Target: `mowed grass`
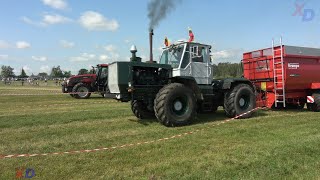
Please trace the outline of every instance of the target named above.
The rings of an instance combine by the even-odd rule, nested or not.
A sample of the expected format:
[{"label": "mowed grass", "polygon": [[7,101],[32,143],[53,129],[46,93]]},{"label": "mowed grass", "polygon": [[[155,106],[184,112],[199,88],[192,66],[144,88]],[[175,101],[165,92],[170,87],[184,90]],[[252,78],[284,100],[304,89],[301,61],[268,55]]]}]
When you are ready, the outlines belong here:
[{"label": "mowed grass", "polygon": [[[74,99],[67,95],[55,94],[60,91],[59,87],[50,87],[47,92],[45,87],[24,87],[0,86],[0,155],[46,153],[101,148],[155,140],[201,129],[203,130],[179,138],[117,149],[86,153],[0,159],[0,179],[14,179],[16,174],[16,168],[22,167],[35,169],[36,176],[32,179],[320,179],[320,114],[306,111],[273,111],[259,110],[252,119],[238,120],[214,126],[226,119],[221,108],[216,114],[199,115],[198,121],[189,126],[174,128],[167,128],[161,125],[154,119],[139,121],[132,115],[129,103],[121,103],[111,100],[104,99],[97,95],[85,100]],[[28,96],[16,94],[31,94]]]}]

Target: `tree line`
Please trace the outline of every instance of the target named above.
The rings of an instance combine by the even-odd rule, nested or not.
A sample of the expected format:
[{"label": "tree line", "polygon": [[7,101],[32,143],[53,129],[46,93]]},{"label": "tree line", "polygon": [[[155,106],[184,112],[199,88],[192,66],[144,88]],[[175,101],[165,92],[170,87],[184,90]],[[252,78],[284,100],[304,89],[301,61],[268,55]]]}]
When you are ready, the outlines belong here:
[{"label": "tree line", "polygon": [[225,62],[227,63],[223,63],[213,64],[212,69],[214,78],[231,78],[242,77],[243,73],[243,68],[241,63],[233,63]]},{"label": "tree line", "polygon": [[[61,70],[61,68],[59,65],[57,66],[52,67],[51,72],[50,74],[49,74],[45,72],[41,72],[36,75],[32,74],[31,77],[38,76],[38,77],[47,78],[62,78],[66,77],[67,78],[72,76],[71,71],[65,71]],[[14,70],[15,69],[9,66],[3,66],[5,65],[1,66],[1,72],[0,74],[1,78],[27,78],[29,77],[26,73],[24,69],[22,67],[20,75],[15,75]]]},{"label": "tree line", "polygon": [[[216,78],[226,78],[241,77],[243,74],[243,69],[241,63],[226,63],[228,62],[224,63],[213,64],[212,67],[213,76]],[[65,71],[61,70],[61,69],[60,65],[52,67],[50,75],[45,72],[40,72],[37,76],[41,77],[62,78],[66,77],[67,78],[71,76],[72,76],[71,71]],[[4,78],[14,78],[12,77],[19,78],[26,78],[28,77],[24,69],[22,67],[20,75],[15,75],[14,72],[14,68],[13,68],[9,66],[2,66],[1,69],[1,77]],[[87,74],[92,74],[94,73],[94,69],[89,70],[83,68],[78,71],[78,75]],[[35,75],[30,75],[33,76]]]}]

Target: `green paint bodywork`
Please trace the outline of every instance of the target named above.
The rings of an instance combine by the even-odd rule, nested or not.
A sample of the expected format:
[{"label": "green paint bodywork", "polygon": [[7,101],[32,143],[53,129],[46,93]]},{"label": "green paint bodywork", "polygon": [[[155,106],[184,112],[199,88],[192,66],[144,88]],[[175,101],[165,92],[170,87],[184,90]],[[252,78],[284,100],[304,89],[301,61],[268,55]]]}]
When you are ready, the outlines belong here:
[{"label": "green paint bodywork", "polygon": [[[135,96],[148,95],[149,93],[156,94],[157,92],[163,85],[157,84],[149,84],[147,83],[153,80],[152,78],[156,75],[154,75],[139,77],[139,79],[135,79],[133,78],[137,78],[135,74],[136,73],[142,73],[137,70],[138,69],[151,69],[157,71],[160,69],[169,71],[170,72],[172,71],[172,67],[170,65],[145,62],[133,61],[129,61],[131,62],[115,62],[110,64],[110,66],[117,65],[117,72],[118,84],[121,96],[121,100],[124,101],[130,101],[134,95]],[[129,88],[135,91],[132,94],[128,92]],[[168,76],[162,78],[169,79],[171,75],[171,74],[166,75]],[[132,86],[130,87],[128,85],[129,81],[130,82]],[[137,82],[141,84],[136,84]]]}]

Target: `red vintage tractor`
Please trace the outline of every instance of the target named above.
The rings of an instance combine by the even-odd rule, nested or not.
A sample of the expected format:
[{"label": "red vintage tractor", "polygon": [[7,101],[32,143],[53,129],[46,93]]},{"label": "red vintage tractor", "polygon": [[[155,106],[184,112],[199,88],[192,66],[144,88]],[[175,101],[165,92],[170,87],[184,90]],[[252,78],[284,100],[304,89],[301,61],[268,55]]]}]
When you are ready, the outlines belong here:
[{"label": "red vintage tractor", "polygon": [[93,74],[86,74],[73,76],[68,79],[64,82],[62,84],[62,92],[65,93],[69,93],[71,97],[77,98],[80,99],[85,99],[90,97],[91,93],[98,93],[102,95],[104,97],[109,92],[108,87],[108,65],[106,64],[98,64],[94,71],[96,72]]}]

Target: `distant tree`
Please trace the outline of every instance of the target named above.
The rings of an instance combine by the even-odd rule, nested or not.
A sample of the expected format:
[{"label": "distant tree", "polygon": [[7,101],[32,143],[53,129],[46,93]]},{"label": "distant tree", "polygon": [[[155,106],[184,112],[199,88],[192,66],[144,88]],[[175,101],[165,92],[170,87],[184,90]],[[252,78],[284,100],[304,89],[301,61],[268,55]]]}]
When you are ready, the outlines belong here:
[{"label": "distant tree", "polygon": [[219,63],[218,65],[214,65],[213,67],[214,77],[219,78],[226,78],[241,77],[243,73],[243,71],[242,67],[240,63],[232,63],[226,62],[228,63]]},{"label": "distant tree", "polygon": [[95,74],[95,69],[93,67],[91,70],[90,68],[89,74]]},{"label": "distant tree", "polygon": [[38,76],[44,78],[48,77],[48,74],[46,72],[42,72],[38,74]]},{"label": "distant tree", "polygon": [[63,72],[62,71],[60,66],[54,67],[56,66],[54,66],[51,71],[51,72],[50,76],[56,78],[60,78],[64,76]]},{"label": "distant tree", "polygon": [[25,71],[22,67],[21,72],[22,73],[18,76],[21,78],[27,78],[29,76],[27,76]]},{"label": "distant tree", "polygon": [[71,71],[64,71],[64,77],[68,78],[72,76]]},{"label": "distant tree", "polygon": [[1,68],[1,76],[5,78],[11,77],[15,77],[15,75],[13,71],[15,69],[9,66],[4,66],[4,64]]},{"label": "distant tree", "polygon": [[88,74],[90,72],[86,69],[80,69],[78,73],[78,75]]}]

